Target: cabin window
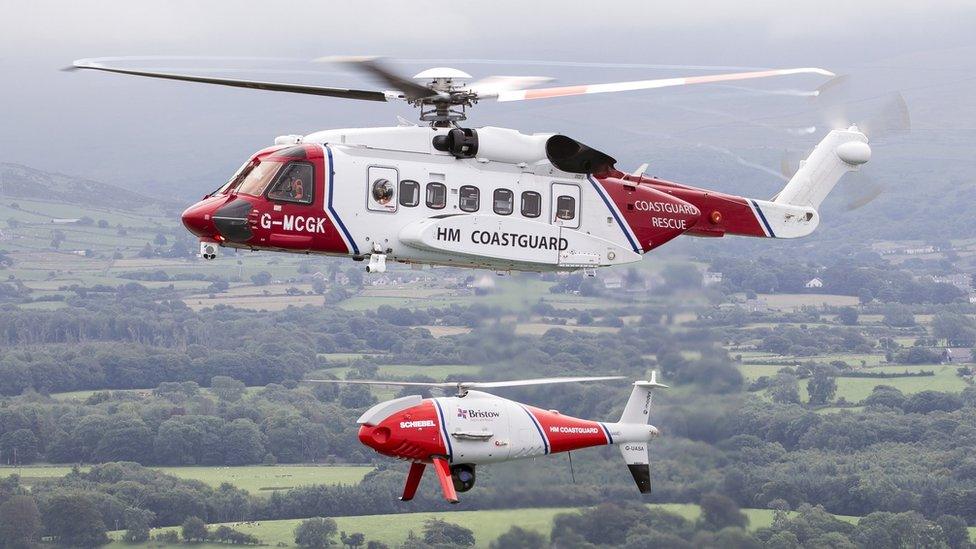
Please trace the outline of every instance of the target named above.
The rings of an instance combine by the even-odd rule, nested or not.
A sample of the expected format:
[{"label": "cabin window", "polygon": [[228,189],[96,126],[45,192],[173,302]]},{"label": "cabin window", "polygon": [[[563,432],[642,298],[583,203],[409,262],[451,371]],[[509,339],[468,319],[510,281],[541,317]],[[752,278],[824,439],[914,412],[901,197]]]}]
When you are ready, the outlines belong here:
[{"label": "cabin window", "polygon": [[540,193],[530,191],[526,191],[521,194],[521,214],[525,217],[533,218],[541,216],[542,201],[542,197]]},{"label": "cabin window", "polygon": [[493,210],[496,214],[503,215],[509,215],[513,212],[514,206],[514,193],[508,189],[496,189],[493,194]]},{"label": "cabin window", "polygon": [[442,209],[446,206],[447,192],[445,184],[432,182],[427,184],[426,189],[426,207],[433,209]]},{"label": "cabin window", "polygon": [[480,204],[480,192],[478,188],[474,186],[466,185],[459,188],[459,208],[465,212],[475,212],[479,210]]},{"label": "cabin window", "polygon": [[418,182],[410,180],[402,180],[399,185],[399,201],[400,205],[408,207],[414,207],[419,204],[420,196],[420,186]]},{"label": "cabin window", "polygon": [[313,181],[313,168],[311,164],[304,162],[292,162],[287,164],[278,176],[268,192],[267,196],[270,200],[292,202],[307,204],[312,203]]},{"label": "cabin window", "polygon": [[262,196],[272,178],[278,171],[282,164],[281,162],[271,161],[265,161],[257,164],[244,175],[237,192],[244,194],[255,196]]},{"label": "cabin window", "polygon": [[385,205],[391,202],[395,194],[393,184],[388,179],[382,178],[374,180],[372,187],[372,197],[375,202],[380,205]]},{"label": "cabin window", "polygon": [[556,207],[556,218],[562,220],[574,220],[576,213],[576,200],[574,197],[566,195],[557,196]]}]

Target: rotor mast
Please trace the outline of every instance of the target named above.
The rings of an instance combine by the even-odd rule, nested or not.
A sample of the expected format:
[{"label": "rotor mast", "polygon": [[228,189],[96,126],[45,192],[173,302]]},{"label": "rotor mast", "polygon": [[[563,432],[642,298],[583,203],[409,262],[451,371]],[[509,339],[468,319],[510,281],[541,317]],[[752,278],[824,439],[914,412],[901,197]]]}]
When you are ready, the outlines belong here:
[{"label": "rotor mast", "polygon": [[436,93],[436,95],[416,99],[410,103],[420,109],[420,121],[429,122],[432,127],[447,127],[456,126],[458,122],[466,120],[466,108],[477,102],[477,94],[466,87],[465,81],[471,79],[471,75],[461,70],[445,67],[438,67],[423,71],[414,76],[415,80],[427,81],[426,86]]}]

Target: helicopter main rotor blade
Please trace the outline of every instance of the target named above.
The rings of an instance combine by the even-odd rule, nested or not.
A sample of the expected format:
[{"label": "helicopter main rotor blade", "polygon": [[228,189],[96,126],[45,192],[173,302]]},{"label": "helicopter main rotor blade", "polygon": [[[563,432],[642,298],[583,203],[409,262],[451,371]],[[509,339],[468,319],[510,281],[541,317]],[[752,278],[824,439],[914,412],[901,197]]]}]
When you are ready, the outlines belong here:
[{"label": "helicopter main rotor blade", "polygon": [[130,75],[172,80],[202,83],[233,87],[273,91],[361,100],[386,102],[399,96],[400,92],[387,92],[283,83],[208,77],[133,69],[129,69],[105,66],[95,59],[83,59],[74,62],[67,70],[88,69]]},{"label": "helicopter main rotor blade", "polygon": [[371,75],[401,91],[408,101],[413,101],[440,96],[441,94],[431,88],[416,83],[407,78],[396,73],[385,66],[375,57],[363,56],[359,57],[324,57],[316,59],[317,62],[323,62],[344,64]]},{"label": "helicopter main rotor blade", "polygon": [[814,74],[833,77],[834,73],[821,68],[800,68],[778,69],[713,75],[646,80],[558,87],[502,91],[497,94],[497,101],[502,102],[593,94],[619,92],[680,86],[698,84],[703,84],[801,74]]}]

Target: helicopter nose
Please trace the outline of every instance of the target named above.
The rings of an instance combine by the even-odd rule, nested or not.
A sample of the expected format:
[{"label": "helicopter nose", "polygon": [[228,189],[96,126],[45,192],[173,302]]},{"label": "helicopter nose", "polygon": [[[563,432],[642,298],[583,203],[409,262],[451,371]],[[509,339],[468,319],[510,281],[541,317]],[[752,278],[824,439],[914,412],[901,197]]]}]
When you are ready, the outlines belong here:
[{"label": "helicopter nose", "polygon": [[199,237],[209,237],[213,235],[213,224],[211,220],[212,209],[201,202],[187,208],[182,214],[181,218],[182,222],[188,231]]}]

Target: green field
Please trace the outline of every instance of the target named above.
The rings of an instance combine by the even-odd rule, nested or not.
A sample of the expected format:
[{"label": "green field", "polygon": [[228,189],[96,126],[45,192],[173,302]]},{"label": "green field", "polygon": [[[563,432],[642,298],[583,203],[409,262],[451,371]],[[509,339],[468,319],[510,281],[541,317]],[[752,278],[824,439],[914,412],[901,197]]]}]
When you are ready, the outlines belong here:
[{"label": "green field", "polygon": [[554,283],[527,276],[516,277],[495,277],[496,289],[486,295],[475,295],[466,290],[437,289],[408,287],[375,289],[367,288],[360,294],[342,302],[340,306],[347,310],[371,310],[383,305],[412,308],[448,307],[454,304],[462,305],[481,304],[498,307],[514,312],[526,310],[541,299],[557,308],[576,308],[581,309],[606,307],[607,303],[603,300],[567,294],[553,294],[548,291]]},{"label": "green field", "polygon": [[[576,511],[576,508],[531,508],[525,509],[415,513],[345,517],[335,518],[340,531],[365,533],[367,540],[377,540],[393,547],[404,541],[411,530],[420,535],[425,521],[431,518],[439,518],[471,529],[475,533],[476,547],[483,548],[512,526],[517,526],[549,536],[554,518],[557,514]],[[253,535],[270,545],[285,544],[293,547],[293,533],[300,520],[283,520],[279,521],[263,521],[250,525],[231,526]],[[743,509],[748,518],[750,530],[772,525],[774,511],[764,509]],[[675,513],[689,520],[696,520],[700,513],[698,506],[693,504],[653,504],[649,506]],[[204,549],[215,549],[227,546],[218,544],[200,544],[193,546]],[[107,547],[119,548],[136,546],[114,542]],[[857,522],[857,517],[837,516],[842,520]],[[122,533],[115,532],[112,538],[118,538]]]},{"label": "green field", "polygon": [[[154,467],[162,472],[185,479],[199,480],[215,488],[226,482],[257,495],[268,494],[276,490],[285,490],[304,485],[321,484],[356,484],[374,468],[367,466],[344,466],[281,465],[275,466],[217,467]],[[35,466],[31,467],[0,467],[0,477],[16,474],[21,475],[23,483],[29,485],[34,481],[59,477],[67,474],[73,469],[69,466]],[[85,471],[91,467],[80,467]]]},{"label": "green field", "polygon": [[758,298],[763,301],[772,309],[789,310],[794,310],[804,306],[850,306],[857,305],[859,301],[856,296],[849,296],[825,294],[787,294],[759,294]]},{"label": "green field", "polygon": [[[956,375],[956,366],[946,365],[923,365],[921,366],[887,366],[869,369],[869,371],[893,372],[916,371],[923,370],[935,372],[935,376],[888,378],[837,378],[837,391],[834,399],[844,398],[849,402],[854,403],[859,402],[871,394],[874,387],[878,385],[888,385],[898,389],[907,395],[929,390],[948,392],[960,392],[968,386],[964,380]],[[807,401],[806,382],[800,382],[800,394],[803,401]]]},{"label": "green field", "polygon": [[775,355],[770,353],[730,351],[731,356],[741,355],[743,365],[751,365],[757,362],[765,362],[774,361],[786,364],[802,363],[811,361],[815,362],[828,363],[832,361],[842,361],[855,368],[886,365],[884,354],[870,353],[837,353],[826,355],[804,356],[791,356]]},{"label": "green field", "polygon": [[[922,370],[935,372],[935,376],[883,378],[862,378],[836,377],[837,389],[835,399],[845,398],[849,403],[857,403],[870,395],[876,385],[886,385],[894,387],[907,395],[929,390],[948,392],[960,392],[968,386],[964,380],[956,375],[956,365],[890,365],[869,368],[865,371],[900,373],[906,371],[914,372]],[[745,378],[751,381],[763,376],[774,376],[783,366],[769,365],[741,364],[739,368]],[[805,402],[809,399],[806,389],[807,380],[800,379],[799,385],[801,399]]]}]

